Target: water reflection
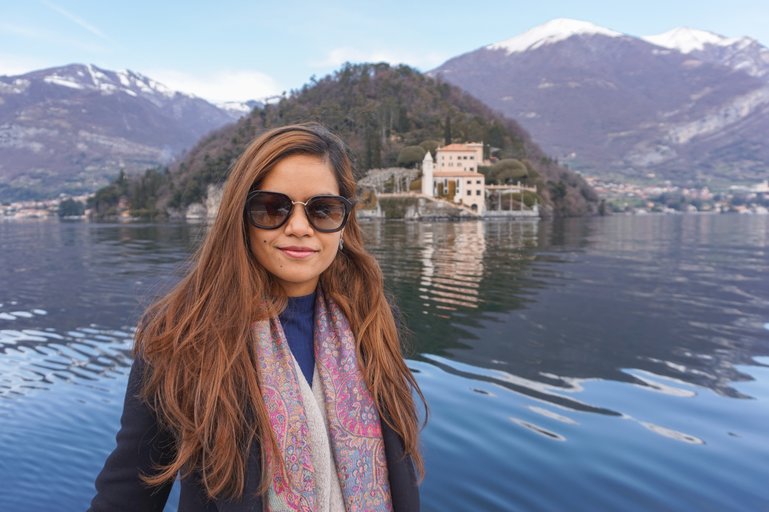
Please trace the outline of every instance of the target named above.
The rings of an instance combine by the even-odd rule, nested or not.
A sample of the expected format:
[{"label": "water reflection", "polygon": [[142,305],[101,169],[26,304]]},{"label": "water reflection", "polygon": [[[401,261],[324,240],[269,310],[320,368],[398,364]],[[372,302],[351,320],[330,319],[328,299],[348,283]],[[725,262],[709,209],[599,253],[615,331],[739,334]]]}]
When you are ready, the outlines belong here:
[{"label": "water reflection", "polygon": [[754,353],[766,351],[763,325],[769,305],[763,277],[769,266],[766,250],[761,244],[765,235],[736,236],[714,218],[675,218],[654,217],[642,222],[632,218],[590,222],[575,220],[543,225],[490,223],[406,224],[406,240],[415,241],[416,250],[387,236],[387,226],[378,226],[384,246],[378,249],[390,287],[405,308],[418,352],[447,355],[453,360],[484,368],[498,368],[527,380],[563,386],[568,378],[606,379],[649,387],[653,385],[624,369],[635,369],[703,386],[732,397],[744,396],[730,384],[750,378],[736,369],[739,364],[749,364]]},{"label": "water reflection", "polygon": [[436,309],[454,311],[459,307],[478,308],[480,280],[483,274],[483,259],[486,246],[484,223],[473,222],[467,223],[451,224],[455,229],[444,231],[441,241],[435,239],[436,233],[433,226],[419,223],[410,225],[416,228],[416,238],[421,254],[421,270],[419,289],[420,297],[423,301],[424,311],[429,309],[432,302]]},{"label": "water reflection", "polygon": [[[690,510],[693,503],[708,503],[712,510],[755,510],[765,503],[766,458],[769,454],[765,426],[769,419],[769,293],[765,277],[769,271],[769,219],[720,216],[574,219],[550,223],[467,222],[459,223],[368,222],[363,227],[369,248],[378,259],[410,334],[410,364],[430,403],[433,418],[423,436],[428,466],[423,495],[426,510]],[[205,226],[166,225],[0,224],[4,248],[0,256],[0,433],[0,480],[16,490],[10,497],[0,493],[0,510],[22,510],[39,501],[41,484],[61,502],[44,502],[38,509],[85,509],[92,480],[112,444],[119,413],[134,324],[144,306],[179,277]],[[47,468],[42,461],[59,457]]]},{"label": "water reflection", "polygon": [[[589,222],[574,219],[556,223],[467,222],[457,223],[369,223],[363,226],[370,248],[378,258],[411,333],[414,355],[433,355],[480,368],[502,371],[531,393],[541,392],[534,383],[566,390],[578,379],[610,380],[655,389],[668,389],[643,376],[657,375],[710,389],[729,397],[748,398],[732,385],[752,377],[738,369],[766,352],[768,298],[763,279],[768,269],[766,218],[746,219],[747,229],[737,234],[722,217],[679,217],[619,218]],[[203,233],[203,226],[167,225],[92,225],[37,223],[21,226],[0,224],[6,249],[3,256],[6,273],[0,297],[0,348],[6,367],[23,368],[26,376],[43,362],[21,363],[32,355],[18,356],[10,366],[11,352],[30,351],[40,354],[50,346],[60,359],[44,372],[48,379],[71,372],[86,375],[101,370],[100,361],[123,361],[118,354],[130,345],[130,328],[147,302],[175,281]],[[99,354],[87,356],[78,352],[67,367],[66,347],[83,343]],[[16,374],[7,370],[2,378],[2,390],[21,389]]]}]

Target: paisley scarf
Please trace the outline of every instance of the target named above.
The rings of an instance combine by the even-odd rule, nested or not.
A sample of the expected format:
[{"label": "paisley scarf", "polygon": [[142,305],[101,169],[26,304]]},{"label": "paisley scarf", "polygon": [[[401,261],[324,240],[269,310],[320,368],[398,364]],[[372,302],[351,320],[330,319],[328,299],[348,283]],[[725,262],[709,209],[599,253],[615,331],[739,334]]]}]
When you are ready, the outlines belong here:
[{"label": "paisley scarf", "polygon": [[[355,340],[347,319],[337,305],[326,298],[318,287],[315,307],[314,340],[316,366],[322,385],[332,452],[347,512],[392,510],[388,476],[379,414],[358,366]],[[273,492],[268,493],[265,511],[314,511],[316,507],[315,475],[310,434],[295,364],[279,320],[274,318],[258,322],[254,326],[262,393],[285,467],[285,474],[269,450],[267,462],[273,473]]]}]

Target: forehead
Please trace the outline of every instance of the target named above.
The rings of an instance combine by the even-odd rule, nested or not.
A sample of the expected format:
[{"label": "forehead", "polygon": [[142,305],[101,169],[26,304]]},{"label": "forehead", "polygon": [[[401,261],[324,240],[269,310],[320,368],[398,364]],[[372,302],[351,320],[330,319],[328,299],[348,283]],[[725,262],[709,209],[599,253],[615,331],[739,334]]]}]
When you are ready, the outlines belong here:
[{"label": "forehead", "polygon": [[339,186],[334,171],[327,159],[318,156],[297,154],[288,156],[282,159],[273,167],[260,184],[259,189],[285,193],[295,200],[301,200],[318,194],[339,194]]}]

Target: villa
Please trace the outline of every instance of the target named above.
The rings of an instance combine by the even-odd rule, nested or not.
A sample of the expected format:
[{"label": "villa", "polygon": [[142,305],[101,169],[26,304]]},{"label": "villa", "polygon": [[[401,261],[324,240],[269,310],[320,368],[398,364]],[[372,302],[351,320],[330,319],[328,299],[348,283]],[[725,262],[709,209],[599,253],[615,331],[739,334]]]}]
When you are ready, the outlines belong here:
[{"label": "villa", "polygon": [[483,143],[450,144],[437,149],[435,161],[429,151],[425,155],[422,165],[422,194],[426,196],[443,198],[466,207],[483,216],[485,209],[485,176],[478,171],[478,166],[490,163],[483,160]]}]

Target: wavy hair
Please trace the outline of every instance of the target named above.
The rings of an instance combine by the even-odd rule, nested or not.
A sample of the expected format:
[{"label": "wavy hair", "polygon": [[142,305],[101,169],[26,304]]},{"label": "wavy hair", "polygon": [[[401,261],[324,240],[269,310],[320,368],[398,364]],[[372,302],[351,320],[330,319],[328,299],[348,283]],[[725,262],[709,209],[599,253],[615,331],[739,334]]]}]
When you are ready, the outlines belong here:
[{"label": "wavy hair", "polygon": [[[263,462],[269,449],[281,461],[262,395],[252,329],[253,322],[275,316],[286,307],[287,297],[275,280],[256,260],[249,249],[248,226],[244,213],[247,193],[261,182],[282,158],[297,154],[318,156],[331,164],[342,196],[354,200],[356,187],[350,157],[342,141],[318,123],[285,126],[266,132],[254,140],[235,163],[226,182],[216,219],[193,258],[190,270],[169,293],[150,306],[140,320],[135,339],[134,356],[143,358],[148,368],[142,384],[142,398],[152,407],[162,425],[174,435],[176,449],[172,461],[157,466],[156,474],[141,476],[148,485],[158,485],[173,480],[178,472],[185,476],[197,471],[209,497],[237,498],[243,495],[248,454],[254,442],[259,443]],[[345,312],[356,339],[359,365],[382,418],[403,439],[405,452],[412,457],[420,477],[424,476],[424,463],[418,447],[418,416],[412,390],[426,407],[425,399],[402,356],[398,329],[384,291],[383,276],[375,259],[364,249],[361,231],[353,211],[343,232],[344,248],[320,277],[321,289]],[[258,492],[265,493],[271,482],[270,468],[265,463]]]}]

